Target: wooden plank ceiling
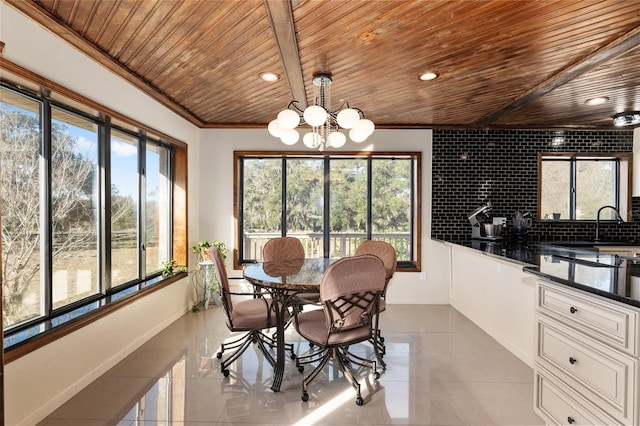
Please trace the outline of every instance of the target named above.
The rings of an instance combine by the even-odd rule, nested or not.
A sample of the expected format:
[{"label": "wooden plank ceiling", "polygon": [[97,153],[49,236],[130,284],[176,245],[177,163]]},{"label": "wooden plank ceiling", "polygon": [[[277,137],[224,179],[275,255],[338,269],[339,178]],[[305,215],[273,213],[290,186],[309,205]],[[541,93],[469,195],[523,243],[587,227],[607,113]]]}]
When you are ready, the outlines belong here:
[{"label": "wooden plank ceiling", "polygon": [[[263,127],[294,98],[303,102],[313,99],[312,75],[321,71],[333,74],[332,107],[337,107],[342,99],[363,110],[378,128],[613,128],[611,117],[621,111],[640,110],[640,2],[627,0],[494,1],[306,0],[109,0],[3,0],[200,127]],[[263,82],[258,75],[267,70],[281,75],[276,83]],[[430,69],[440,75],[433,81],[419,81],[419,74]],[[587,98],[606,96],[610,101],[598,106],[585,105]]]}]

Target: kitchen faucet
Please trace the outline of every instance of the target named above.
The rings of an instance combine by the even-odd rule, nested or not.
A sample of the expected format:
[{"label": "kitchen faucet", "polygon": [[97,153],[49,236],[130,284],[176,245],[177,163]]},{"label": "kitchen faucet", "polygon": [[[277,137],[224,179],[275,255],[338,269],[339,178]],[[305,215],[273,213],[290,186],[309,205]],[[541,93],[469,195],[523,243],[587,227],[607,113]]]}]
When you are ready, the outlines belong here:
[{"label": "kitchen faucet", "polygon": [[609,208],[613,210],[615,212],[616,216],[616,220],[618,224],[622,223],[624,222],[619,213],[619,212],[616,207],[609,205],[607,205],[600,208],[597,213],[596,225],[595,234],[595,241],[599,241],[599,234],[600,216],[603,209]]}]

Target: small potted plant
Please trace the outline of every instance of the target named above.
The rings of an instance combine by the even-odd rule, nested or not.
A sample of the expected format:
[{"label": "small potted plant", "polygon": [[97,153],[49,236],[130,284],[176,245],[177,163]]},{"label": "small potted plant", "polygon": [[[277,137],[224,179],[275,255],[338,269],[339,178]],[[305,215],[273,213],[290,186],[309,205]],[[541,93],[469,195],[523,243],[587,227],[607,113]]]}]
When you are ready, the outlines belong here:
[{"label": "small potted plant", "polygon": [[161,263],[161,274],[163,278],[167,278],[177,272],[188,272],[187,266],[177,263],[175,260],[171,259],[170,260],[166,260]]},{"label": "small potted plant", "polygon": [[217,247],[221,254],[224,260],[226,259],[226,255],[228,251],[224,242],[219,241],[215,240],[216,241],[211,242],[207,240],[201,240],[196,244],[191,246],[192,251],[198,255],[198,261],[209,261],[211,260],[209,248],[213,246]]}]

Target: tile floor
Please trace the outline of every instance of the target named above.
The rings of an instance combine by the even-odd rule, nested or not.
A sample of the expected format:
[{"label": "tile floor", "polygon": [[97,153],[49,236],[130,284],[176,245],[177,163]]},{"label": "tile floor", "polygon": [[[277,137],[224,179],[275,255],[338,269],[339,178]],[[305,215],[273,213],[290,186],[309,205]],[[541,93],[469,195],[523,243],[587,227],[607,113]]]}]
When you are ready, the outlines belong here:
[{"label": "tile floor", "polygon": [[[394,424],[427,425],[538,425],[543,423],[533,412],[532,369],[511,354],[457,311],[447,305],[389,305],[381,320],[387,347],[387,369],[378,381],[360,375],[365,405],[356,406],[354,390],[330,363],[309,387],[310,399],[306,403],[301,401],[301,375],[295,367],[295,362],[288,360],[281,393],[270,391],[271,368],[255,347],[250,348],[232,367],[230,378],[222,377],[215,354],[220,342],[229,336],[221,308],[213,307],[206,311],[186,314],[78,394],[43,421],[42,425],[88,426],[97,425],[199,425],[225,424],[245,425],[371,425]],[[295,342],[299,353],[308,350],[308,344],[301,342],[293,327],[287,331],[287,340]],[[372,351],[368,345],[360,345],[362,353]]]}]

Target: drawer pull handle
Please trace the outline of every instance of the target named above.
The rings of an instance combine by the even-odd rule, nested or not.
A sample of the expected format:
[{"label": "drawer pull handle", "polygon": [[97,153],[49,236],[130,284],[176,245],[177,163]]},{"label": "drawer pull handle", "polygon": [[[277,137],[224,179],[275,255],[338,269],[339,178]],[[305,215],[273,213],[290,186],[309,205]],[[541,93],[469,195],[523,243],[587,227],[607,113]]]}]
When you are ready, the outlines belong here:
[{"label": "drawer pull handle", "polygon": [[575,421],[572,417],[568,417],[567,420],[567,421],[569,424],[573,424]]},{"label": "drawer pull handle", "polygon": [[578,360],[572,357],[571,358],[570,356],[569,361],[571,364],[575,364],[577,361]]},{"label": "drawer pull handle", "polygon": [[572,306],[571,308],[570,306],[570,311],[573,315],[574,314],[578,311],[578,309]]}]

